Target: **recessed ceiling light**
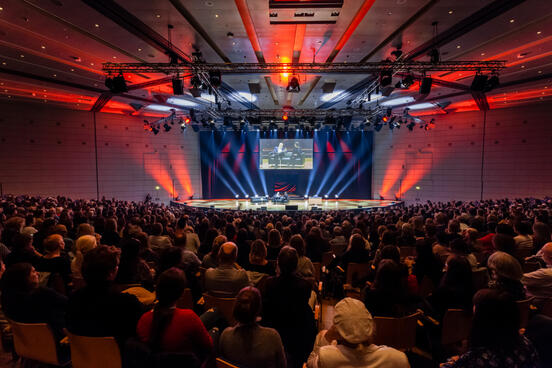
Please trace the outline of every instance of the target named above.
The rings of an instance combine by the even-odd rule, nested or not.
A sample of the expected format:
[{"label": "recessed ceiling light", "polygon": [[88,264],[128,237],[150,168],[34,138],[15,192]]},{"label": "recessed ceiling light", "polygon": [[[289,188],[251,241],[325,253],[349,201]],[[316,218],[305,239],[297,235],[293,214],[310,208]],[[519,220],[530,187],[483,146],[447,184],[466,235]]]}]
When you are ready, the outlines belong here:
[{"label": "recessed ceiling light", "polygon": [[541,74],[543,72],[540,70],[539,69],[538,74]]},{"label": "recessed ceiling light", "polygon": [[457,45],[456,47],[457,49],[461,48],[461,45]]},{"label": "recessed ceiling light", "polygon": [[485,56],[485,53],[481,53],[481,56]]},{"label": "recessed ceiling light", "polygon": [[113,55],[113,59],[116,59],[118,57],[114,56]]},{"label": "recessed ceiling light", "polygon": [[537,35],[540,35],[542,32],[541,31],[537,31]]},{"label": "recessed ceiling light", "polygon": [[453,14],[454,11],[452,9],[448,11],[448,14]]},{"label": "recessed ceiling light", "polygon": [[72,72],[74,72],[76,70],[72,68],[72,69],[69,70]]},{"label": "recessed ceiling light", "polygon": [[95,64],[92,62],[89,64],[92,66]]},{"label": "recessed ceiling light", "polygon": [[3,67],[4,66],[8,64],[6,62],[2,62]]},{"label": "recessed ceiling light", "polygon": [[162,16],[160,14],[156,14],[156,17],[159,18]]},{"label": "recessed ceiling light", "polygon": [[24,58],[25,57],[22,53],[20,56],[20,58]]},{"label": "recessed ceiling light", "polygon": [[139,53],[141,50],[142,52],[142,48],[138,48]]},{"label": "recessed ceiling light", "polygon": [[3,7],[0,7],[0,11],[3,11]]},{"label": "recessed ceiling light", "polygon": [[97,28],[101,27],[100,26],[100,25],[96,23],[96,24],[93,25]]},{"label": "recessed ceiling light", "polygon": [[57,77],[57,74],[53,74],[53,77]]},{"label": "recessed ceiling light", "polygon": [[46,49],[46,46],[42,45],[41,44],[41,49]]},{"label": "recessed ceiling light", "polygon": [[515,19],[509,19],[511,20],[508,22],[513,23],[515,22]]},{"label": "recessed ceiling light", "polygon": [[392,13],[390,10],[388,13],[389,16],[393,14]]},{"label": "recessed ceiling light", "polygon": [[521,68],[525,68],[525,66],[523,65],[521,65]]},{"label": "recessed ceiling light", "polygon": [[215,14],[215,16],[214,14],[215,18],[219,18],[219,14]]}]

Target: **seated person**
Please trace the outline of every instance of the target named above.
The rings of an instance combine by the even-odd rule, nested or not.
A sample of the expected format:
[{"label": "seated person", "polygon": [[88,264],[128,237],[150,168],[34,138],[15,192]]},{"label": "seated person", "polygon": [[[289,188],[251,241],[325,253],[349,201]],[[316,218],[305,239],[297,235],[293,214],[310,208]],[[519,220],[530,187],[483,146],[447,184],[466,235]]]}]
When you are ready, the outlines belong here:
[{"label": "seated person", "polygon": [[213,343],[206,329],[200,319],[192,310],[176,308],[176,304],[183,293],[186,285],[184,271],[174,267],[163,272],[159,277],[156,288],[158,302],[154,309],[144,314],[140,319],[136,328],[138,337],[142,342],[147,344],[153,352],[191,352],[201,361],[205,360],[212,351]]},{"label": "seated person", "polygon": [[305,242],[300,234],[295,234],[290,238],[289,245],[297,251],[298,257],[298,263],[296,273],[299,276],[305,278],[313,278],[315,273],[314,266],[310,259],[305,256],[306,249],[305,248]]},{"label": "seated person", "polygon": [[349,244],[345,252],[342,256],[340,262],[340,266],[346,271],[349,263],[366,263],[370,261],[370,253],[369,249],[366,249],[366,245],[365,241],[360,234],[353,234],[349,240]]},{"label": "seated person", "polygon": [[225,242],[220,248],[218,256],[219,265],[215,268],[209,268],[205,273],[205,291],[213,296],[224,297],[235,297],[240,290],[249,284],[249,280],[245,270],[236,268],[235,264],[237,257],[237,246],[232,242]]},{"label": "seated person", "polygon": [[234,309],[233,314],[238,324],[234,327],[229,327],[224,330],[219,341],[219,352],[222,357],[240,366],[249,367],[282,368],[286,368],[286,360],[284,350],[280,336],[276,330],[260,326],[258,322],[261,309],[261,296],[258,289],[252,287],[246,287],[239,292]]},{"label": "seated person", "polygon": [[511,295],[497,290],[483,289],[474,294],[474,316],[469,341],[469,349],[465,354],[451,358],[447,363],[442,364],[440,368],[501,367],[505,368],[524,367],[540,367],[537,351],[529,340],[519,333],[520,316],[516,304]]},{"label": "seated person", "polygon": [[267,279],[263,293],[263,315],[262,324],[277,330],[281,337],[287,354],[288,367],[301,367],[311,351],[316,332],[316,326],[313,312],[309,304],[312,285],[306,280],[296,274],[298,259],[297,251],[293,247],[285,246],[281,250],[278,256],[278,263],[279,275]]},{"label": "seated person", "polygon": [[3,311],[8,318],[20,323],[46,323],[51,327],[55,338],[59,342],[64,336],[63,329],[65,326],[65,310],[67,303],[67,298],[51,289],[43,287],[39,287],[39,277],[38,273],[30,263],[17,263],[7,268],[2,278],[2,291],[1,298]]},{"label": "seated person", "polygon": [[153,277],[149,266],[139,255],[140,247],[141,245],[139,241],[133,238],[131,238],[126,241],[121,243],[121,255],[117,274],[115,282],[119,284],[139,284],[149,290],[153,290]]},{"label": "seated person", "polygon": [[488,268],[490,272],[491,280],[489,283],[489,287],[496,290],[508,292],[516,300],[522,300],[526,298],[524,286],[521,281],[523,274],[522,268],[517,259],[507,253],[501,251],[497,251],[490,256],[488,260]]},{"label": "seated person", "polygon": [[205,268],[214,268],[218,266],[218,255],[221,245],[228,241],[226,235],[217,235],[213,240],[210,252],[204,256],[202,262],[201,266]]},{"label": "seated person", "polygon": [[538,304],[546,302],[552,302],[552,243],[547,243],[542,249],[542,257],[548,267],[542,268],[532,272],[526,273],[522,276],[521,281],[526,288],[528,296],[532,296],[535,297],[535,302]]},{"label": "seated person", "polygon": [[113,288],[113,281],[116,277],[119,260],[119,250],[110,246],[99,246],[86,253],[83,260],[82,272],[86,286],[76,291],[69,299],[66,318],[69,331],[74,334],[84,336],[112,336],[116,338],[121,347],[127,339],[135,334],[136,325],[143,312],[143,306],[134,295],[116,292]]},{"label": "seated person", "polygon": [[[44,246],[45,254],[37,266],[37,270],[40,272],[50,272],[49,282],[49,286],[52,286],[53,278],[57,276],[61,277],[66,295],[69,291],[69,287],[72,280],[71,273],[71,262],[67,255],[63,253],[65,246],[64,240],[62,236],[57,234],[54,234],[47,237],[44,241]],[[60,292],[62,291],[55,289]]]},{"label": "seated person", "polygon": [[273,276],[275,275],[275,270],[274,265],[268,262],[266,258],[267,254],[266,246],[263,240],[257,238],[251,245],[251,249],[249,255],[249,262],[246,266],[246,270],[268,275]]},{"label": "seated person", "polygon": [[351,298],[345,298],[335,305],[335,313],[332,327],[328,330],[321,331],[317,336],[313,350],[309,357],[307,365],[308,368],[330,367],[346,367],[393,368],[409,368],[408,359],[404,353],[386,346],[372,344],[375,331],[375,324],[372,316],[361,301]]},{"label": "seated person", "polygon": [[42,255],[36,251],[33,245],[33,237],[27,234],[17,233],[13,238],[13,246],[10,253],[9,253],[4,261],[7,267],[22,262],[31,264],[36,267],[40,262]]},{"label": "seated person", "polygon": [[97,246],[97,238],[92,235],[82,235],[76,240],[75,245],[76,250],[75,253],[75,257],[72,261],[71,265],[71,269],[73,277],[74,278],[82,279],[82,275],[81,271],[83,259],[85,254],[89,251],[93,249]]}]

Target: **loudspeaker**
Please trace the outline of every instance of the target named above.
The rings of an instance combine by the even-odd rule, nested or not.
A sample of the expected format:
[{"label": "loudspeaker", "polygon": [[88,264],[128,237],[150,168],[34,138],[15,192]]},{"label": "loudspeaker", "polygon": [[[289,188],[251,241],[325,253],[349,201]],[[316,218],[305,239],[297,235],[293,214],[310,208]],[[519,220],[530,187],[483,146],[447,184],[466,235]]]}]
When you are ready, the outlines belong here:
[{"label": "loudspeaker", "polygon": [[298,205],[285,205],[285,210],[288,211],[297,211],[298,209]]},{"label": "loudspeaker", "polygon": [[420,88],[419,93],[424,95],[428,95],[431,91],[432,83],[432,78],[428,77],[425,77],[421,80],[420,84]]},{"label": "loudspeaker", "polygon": [[175,95],[180,95],[184,94],[183,84],[183,80],[179,78],[174,78],[176,79],[172,79],[172,83],[173,93]]}]

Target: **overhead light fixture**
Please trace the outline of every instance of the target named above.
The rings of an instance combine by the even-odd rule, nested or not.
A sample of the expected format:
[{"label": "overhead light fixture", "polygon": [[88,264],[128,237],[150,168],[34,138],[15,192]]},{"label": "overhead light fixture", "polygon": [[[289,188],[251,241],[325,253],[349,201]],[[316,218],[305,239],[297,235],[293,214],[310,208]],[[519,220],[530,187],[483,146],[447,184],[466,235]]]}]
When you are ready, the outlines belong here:
[{"label": "overhead light fixture", "polygon": [[155,104],[151,104],[149,105],[145,108],[149,110],[158,111],[167,112],[172,110],[175,109],[169,106]]},{"label": "overhead light fixture", "polygon": [[433,108],[436,106],[432,103],[420,103],[418,104],[411,105],[408,107],[412,110],[419,110],[424,109]]},{"label": "overhead light fixture", "polygon": [[287,88],[286,86],[286,91],[292,93],[296,93],[300,92],[300,86],[299,81],[297,77],[292,77],[288,83]]},{"label": "overhead light fixture", "polygon": [[400,81],[395,85],[395,88],[407,89],[411,87],[414,83],[414,79],[412,75],[410,75],[410,74],[406,76]]},{"label": "overhead light fixture", "polygon": [[221,86],[222,82],[222,75],[219,69],[215,71],[209,71],[209,81],[212,87],[217,88]]},{"label": "overhead light fixture", "polygon": [[494,73],[487,81],[486,85],[485,86],[484,92],[488,92],[496,88],[500,85],[498,73]]},{"label": "overhead light fixture", "polygon": [[114,77],[108,76],[105,81],[105,86],[113,93],[121,93],[126,92],[129,90],[128,89],[123,75],[121,71],[117,76]]},{"label": "overhead light fixture", "polygon": [[172,80],[172,84],[173,94],[176,95],[180,95],[184,94],[183,81],[179,76],[178,73]]},{"label": "overhead light fixture", "polygon": [[392,71],[387,70],[383,70],[380,74],[380,85],[381,87],[385,87],[391,84],[392,82]]},{"label": "overhead light fixture", "polygon": [[187,107],[194,107],[198,105],[198,104],[192,101],[186,100],[187,99],[177,98],[172,97],[167,99],[167,103],[180,106]]},{"label": "overhead light fixture", "polygon": [[473,80],[471,85],[470,88],[472,91],[483,92],[485,91],[486,83],[487,85],[488,76],[484,75],[480,73],[476,73]]},{"label": "overhead light fixture", "polygon": [[430,77],[423,77],[420,83],[420,86],[419,93],[423,95],[429,95],[430,91],[431,93],[432,82],[432,78]]}]

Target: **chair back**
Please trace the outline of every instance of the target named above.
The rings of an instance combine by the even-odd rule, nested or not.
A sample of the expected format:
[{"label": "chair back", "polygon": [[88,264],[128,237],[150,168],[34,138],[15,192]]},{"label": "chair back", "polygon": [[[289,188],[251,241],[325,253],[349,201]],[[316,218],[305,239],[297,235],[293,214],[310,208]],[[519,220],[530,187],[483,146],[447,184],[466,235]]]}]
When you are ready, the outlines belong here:
[{"label": "chair back", "polygon": [[322,264],[321,262],[313,262],[314,271],[314,275],[313,275],[317,281],[320,281],[321,272]]},{"label": "chair back", "polygon": [[407,350],[415,347],[416,341],[416,329],[418,317],[422,314],[419,311],[413,314],[408,316],[398,318],[388,317],[374,317],[374,320],[376,328],[375,339],[374,343],[378,345],[386,345],[401,350]]},{"label": "chair back", "polygon": [[486,267],[481,267],[477,269],[472,271],[472,278],[473,284],[475,291],[485,288],[488,286],[489,279],[488,270]]},{"label": "chair back", "polygon": [[530,298],[523,300],[516,301],[516,304],[518,308],[520,317],[520,328],[525,328],[527,325],[529,318],[530,310],[530,306],[534,299],[534,297],[530,297]]},{"label": "chair back", "polygon": [[192,309],[193,311],[194,304],[191,290],[190,288],[186,288],[179,299],[176,304],[177,308],[186,309]]},{"label": "chair back", "polygon": [[444,346],[458,343],[464,340],[468,339],[471,330],[472,316],[467,312],[461,309],[448,309],[445,313],[442,322],[442,336],[441,341]]},{"label": "chair back", "polygon": [[221,358],[216,358],[216,367],[219,368],[239,368],[239,367]]},{"label": "chair back", "polygon": [[235,320],[233,316],[233,312],[234,306],[236,302],[236,298],[223,298],[214,296],[204,293],[203,296],[205,303],[205,308],[207,309],[212,308],[216,308],[225,318],[230,325],[235,325]]},{"label": "chair back", "polygon": [[349,263],[347,267],[346,284],[353,285],[357,281],[366,278],[370,272],[371,263]]},{"label": "chair back", "polygon": [[322,255],[322,265],[324,266],[328,266],[331,262],[335,256],[333,252],[329,251],[331,252],[324,252]]},{"label": "chair back", "polygon": [[95,368],[99,367],[104,368],[121,368],[122,366],[121,356],[119,347],[114,337],[92,337],[75,335],[67,332],[70,344],[72,363],[73,368]]},{"label": "chair back", "polygon": [[12,330],[15,352],[21,357],[47,364],[58,366],[60,365],[57,353],[57,344],[53,334],[49,326],[45,323],[22,323],[8,320]]}]

